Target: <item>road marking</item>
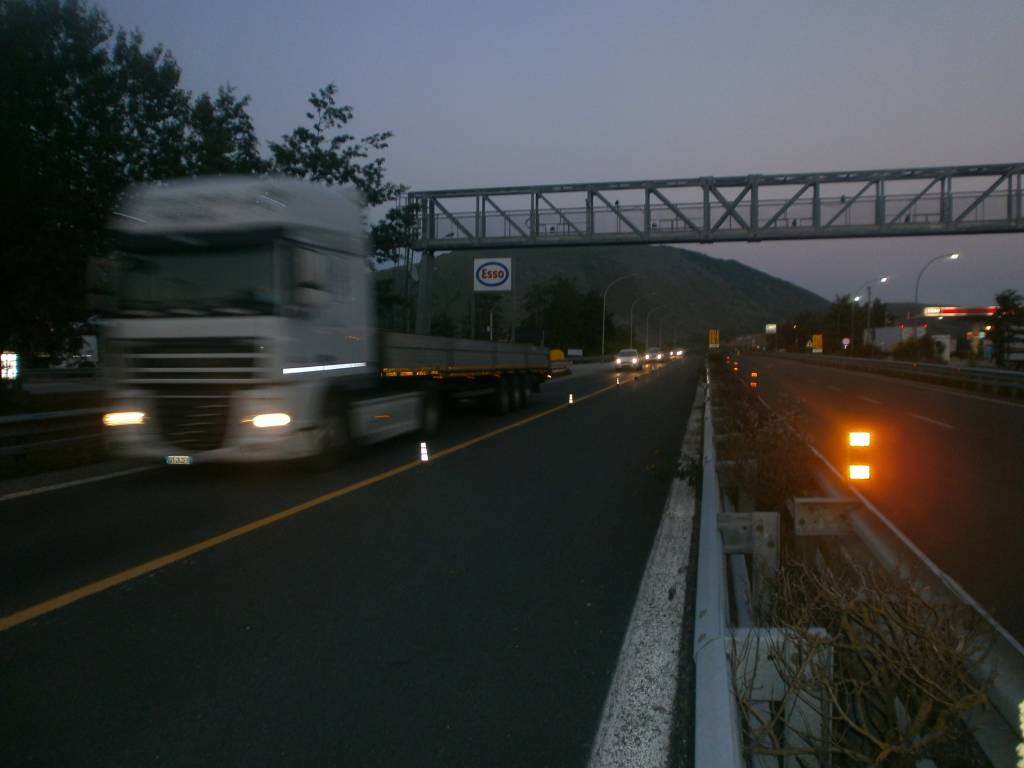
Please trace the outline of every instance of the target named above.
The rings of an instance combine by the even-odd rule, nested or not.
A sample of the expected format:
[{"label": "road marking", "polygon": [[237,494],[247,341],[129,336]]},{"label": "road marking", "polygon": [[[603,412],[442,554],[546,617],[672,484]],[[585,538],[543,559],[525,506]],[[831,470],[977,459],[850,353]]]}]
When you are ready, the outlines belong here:
[{"label": "road marking", "polygon": [[869,403],[877,405],[881,405],[881,401],[862,395],[858,395],[857,397],[862,400]]},{"label": "road marking", "polygon": [[[695,492],[686,479],[676,478],[673,482],[638,592],[594,741],[588,767],[593,768],[608,766],[663,766],[668,762],[678,680],[680,643],[684,618],[688,567],[696,506]],[[701,453],[702,412],[697,408],[704,389],[698,387],[679,461]]]},{"label": "road marking", "polygon": [[833,385],[827,385],[827,389],[834,391],[841,394],[842,390],[841,389]]},{"label": "road marking", "polygon": [[914,418],[949,430],[953,430],[955,428],[952,425],[917,414],[911,413],[910,415]]},{"label": "road marking", "polygon": [[148,471],[164,467],[161,465],[153,465],[134,468],[102,475],[38,487],[10,493],[0,496],[0,502],[6,501],[77,486]]},{"label": "road marking", "polygon": [[[433,466],[437,460],[567,408],[568,404],[564,403],[470,439],[436,453],[429,465],[424,465],[417,459],[332,491],[199,542],[90,583],[45,601],[0,618],[0,633],[7,630],[114,587],[299,514],[315,507],[422,466]],[[611,384],[579,398],[575,402],[580,403],[617,387]]]}]

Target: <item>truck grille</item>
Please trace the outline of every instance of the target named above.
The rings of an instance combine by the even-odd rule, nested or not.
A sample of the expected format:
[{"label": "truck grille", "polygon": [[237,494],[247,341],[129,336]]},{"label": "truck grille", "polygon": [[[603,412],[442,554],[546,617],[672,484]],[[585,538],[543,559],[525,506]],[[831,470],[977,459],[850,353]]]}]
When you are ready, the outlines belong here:
[{"label": "truck grille", "polygon": [[259,339],[243,338],[197,338],[182,339],[125,340],[119,344],[123,356],[125,382],[131,384],[177,383],[232,384],[252,384],[268,380],[269,352]]},{"label": "truck grille", "polygon": [[190,451],[201,451],[219,448],[223,443],[227,429],[230,401],[230,394],[176,392],[172,394],[158,394],[154,395],[156,423],[163,438],[171,445]]}]

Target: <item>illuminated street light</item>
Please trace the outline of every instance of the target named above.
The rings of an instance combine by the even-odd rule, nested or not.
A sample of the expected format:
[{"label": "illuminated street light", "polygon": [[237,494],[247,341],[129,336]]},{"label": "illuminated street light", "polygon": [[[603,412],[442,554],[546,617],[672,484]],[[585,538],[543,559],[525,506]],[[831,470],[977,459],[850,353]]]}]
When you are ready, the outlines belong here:
[{"label": "illuminated street light", "polygon": [[630,336],[629,337],[629,348],[633,348],[633,312],[635,307],[638,302],[645,298],[649,298],[658,294],[652,291],[652,292],[639,296],[631,303],[629,313]]},{"label": "illuminated street light", "polygon": [[870,300],[871,287],[875,282],[883,284],[889,282],[890,276],[886,275],[881,277],[872,279],[867,281],[857,288],[854,292],[851,309],[851,330],[850,334],[851,342],[851,349],[856,346],[855,325],[856,310],[861,298],[860,291],[866,287],[868,290],[868,321],[870,325],[870,311],[871,313]]},{"label": "illuminated street light", "polygon": [[918,302],[919,286],[921,278],[927,268],[933,263],[940,260],[955,261],[960,258],[960,253],[953,253],[949,254],[944,254],[933,258],[924,264],[917,277],[915,285],[914,303],[916,308]]}]

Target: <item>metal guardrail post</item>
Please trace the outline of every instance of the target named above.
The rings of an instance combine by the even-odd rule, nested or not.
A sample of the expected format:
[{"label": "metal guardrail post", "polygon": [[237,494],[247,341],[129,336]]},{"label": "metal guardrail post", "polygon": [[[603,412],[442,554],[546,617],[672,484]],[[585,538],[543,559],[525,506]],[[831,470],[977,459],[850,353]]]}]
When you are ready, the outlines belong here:
[{"label": "metal guardrail post", "polygon": [[744,766],[736,701],[734,697],[732,667],[726,652],[730,640],[726,635],[727,603],[725,557],[717,520],[721,502],[717,471],[710,380],[706,375],[703,447],[702,485],[694,634],[695,692],[694,755],[695,765],[728,768]]}]

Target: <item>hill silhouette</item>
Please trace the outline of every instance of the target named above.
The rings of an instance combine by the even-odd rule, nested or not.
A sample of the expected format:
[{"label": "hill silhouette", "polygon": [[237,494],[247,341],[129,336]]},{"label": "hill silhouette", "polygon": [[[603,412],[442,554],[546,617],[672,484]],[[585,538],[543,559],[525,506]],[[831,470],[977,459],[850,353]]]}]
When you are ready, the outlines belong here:
[{"label": "hill silhouette", "polygon": [[[666,334],[671,326],[676,341],[697,344],[704,342],[708,327],[719,327],[723,338],[763,330],[764,323],[781,321],[800,312],[825,310],[829,303],[817,294],[732,260],[715,259],[695,251],[665,246],[626,245],[616,246],[457,251],[437,254],[433,288],[433,310],[435,318],[446,315],[458,329],[469,328],[473,258],[512,257],[517,319],[524,318],[523,299],[532,286],[560,276],[574,282],[581,291],[602,293],[609,283],[622,275],[635,274],[634,278],[617,283],[608,293],[608,309],[617,325],[628,327],[630,304],[636,299],[656,291],[656,295],[637,301],[633,320],[636,336],[642,343],[644,315],[654,306],[669,305],[651,317],[664,319]],[[502,313],[507,317],[511,298],[506,298]],[[380,276],[395,275],[389,269]]]}]

